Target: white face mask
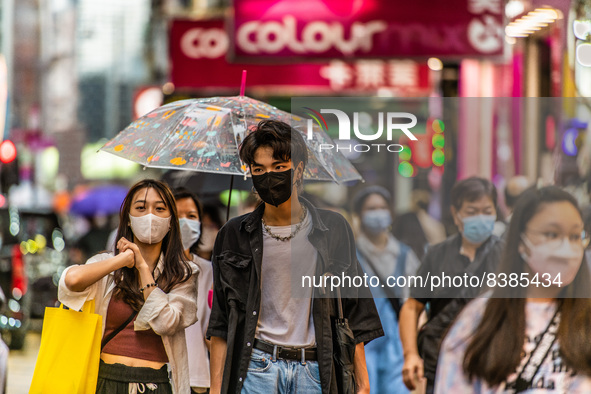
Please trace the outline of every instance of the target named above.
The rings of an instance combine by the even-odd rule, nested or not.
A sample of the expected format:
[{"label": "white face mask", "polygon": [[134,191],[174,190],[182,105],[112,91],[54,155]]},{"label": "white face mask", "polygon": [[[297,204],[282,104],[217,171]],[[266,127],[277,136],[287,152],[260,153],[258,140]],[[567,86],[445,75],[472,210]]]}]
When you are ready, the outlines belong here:
[{"label": "white face mask", "polygon": [[179,221],[180,228],[183,247],[184,251],[185,250],[189,249],[199,238],[201,234],[201,225],[200,221],[185,218],[181,218]]},{"label": "white face mask", "polygon": [[549,273],[552,282],[560,272],[561,286],[565,286],[573,282],[582,262],[584,252],[584,248],[574,246],[569,242],[562,242],[558,248],[551,244],[545,243],[534,245],[523,234],[521,238],[529,250],[529,255],[521,252],[521,256],[534,273],[544,274]]},{"label": "white face mask", "polygon": [[171,216],[166,218],[162,218],[153,214],[148,214],[137,217],[129,215],[130,218],[131,228],[136,238],[141,242],[145,244],[153,244],[161,242],[168,232],[169,232]]}]

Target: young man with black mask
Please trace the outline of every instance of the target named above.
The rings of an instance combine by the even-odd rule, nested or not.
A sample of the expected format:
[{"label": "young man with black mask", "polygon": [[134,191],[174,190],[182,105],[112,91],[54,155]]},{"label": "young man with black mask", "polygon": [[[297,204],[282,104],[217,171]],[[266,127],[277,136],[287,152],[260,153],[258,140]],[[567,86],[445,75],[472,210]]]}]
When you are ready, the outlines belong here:
[{"label": "young man with black mask", "polygon": [[[213,252],[214,294],[208,334],[211,339],[211,393],[338,393],[333,361],[332,322],[337,315],[335,298],[320,297],[318,289],[300,287],[302,274],[319,277],[328,272],[335,275],[364,276],[356,259],[355,242],[349,225],[340,214],[316,208],[300,196],[303,176],[307,158],[307,148],[301,134],[282,121],[262,121],[243,141],[240,151],[241,160],[249,166],[255,188],[263,202],[253,212],[230,220],[218,233]],[[369,289],[359,289],[353,298],[348,294],[342,298],[344,317],[348,318],[355,340],[354,372],[359,393],[370,393],[363,344],[384,334]],[[292,291],[298,289],[298,296],[294,297]]]}]

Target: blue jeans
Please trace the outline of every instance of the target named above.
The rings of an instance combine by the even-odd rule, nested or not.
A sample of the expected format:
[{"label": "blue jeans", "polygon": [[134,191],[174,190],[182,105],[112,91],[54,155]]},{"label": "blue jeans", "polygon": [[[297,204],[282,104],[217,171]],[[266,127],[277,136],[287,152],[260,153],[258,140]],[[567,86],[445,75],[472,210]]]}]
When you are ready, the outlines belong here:
[{"label": "blue jeans", "polygon": [[253,349],[246,377],[241,392],[243,394],[258,394],[262,393],[271,394],[307,394],[322,393],[318,363],[317,361],[306,361],[305,364],[297,360],[292,360],[278,359],[275,361],[271,361],[272,355],[257,349]]}]

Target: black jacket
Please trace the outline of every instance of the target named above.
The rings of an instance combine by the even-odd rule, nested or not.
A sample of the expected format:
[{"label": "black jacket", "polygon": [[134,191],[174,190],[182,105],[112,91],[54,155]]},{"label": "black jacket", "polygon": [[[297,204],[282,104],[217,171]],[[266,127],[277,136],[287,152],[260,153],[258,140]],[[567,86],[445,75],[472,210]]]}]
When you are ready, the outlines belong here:
[{"label": "black jacket", "polygon": [[[263,249],[262,220],[265,205],[261,204],[254,212],[230,220],[220,231],[216,239],[212,257],[214,280],[213,302],[207,335],[224,338],[227,342],[227,351],[223,375],[222,393],[239,393],[246,376],[259,315],[261,298],[261,286],[260,279]],[[305,200],[301,199],[311,215],[313,226],[308,238],[318,253],[316,273],[318,277],[327,272],[337,275],[363,276],[363,272],[356,258],[355,242],[350,226],[340,214],[326,210],[317,209]],[[337,314],[335,300],[321,295],[319,290],[315,288],[312,310],[317,346],[322,393],[337,393],[332,355],[333,351],[331,323]],[[343,303],[344,314],[348,319],[357,343],[368,342],[384,334],[369,288],[363,288],[344,292]]]},{"label": "black jacket", "polygon": [[[415,297],[420,302],[425,303],[429,302],[431,307],[429,319],[418,334],[418,349],[424,363],[424,375],[427,379],[427,389],[432,388],[434,384],[440,346],[447,332],[465,305],[471,300],[487,289],[485,282],[481,288],[475,287],[460,287],[452,289],[437,289],[427,298],[425,294],[425,289],[416,289],[416,294],[421,293],[422,297]],[[483,273],[495,273],[504,247],[504,242],[497,237],[493,235],[478,248],[475,258],[471,263],[466,256],[460,254],[461,235],[456,234],[439,244],[433,246],[428,250],[418,274],[424,276],[428,271],[432,275],[439,275],[443,272],[448,275],[458,275],[467,272],[480,278]]]}]

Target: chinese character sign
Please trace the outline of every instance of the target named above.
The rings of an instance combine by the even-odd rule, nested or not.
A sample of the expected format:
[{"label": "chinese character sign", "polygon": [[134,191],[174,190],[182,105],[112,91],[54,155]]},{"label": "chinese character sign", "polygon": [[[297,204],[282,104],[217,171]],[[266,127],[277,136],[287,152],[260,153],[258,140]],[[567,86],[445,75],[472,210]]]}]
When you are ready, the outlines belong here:
[{"label": "chinese character sign", "polygon": [[177,88],[238,88],[242,70],[248,70],[247,87],[272,87],[275,92],[282,88],[288,90],[294,87],[305,88],[307,92],[315,92],[321,94],[367,92],[375,92],[379,89],[387,89],[397,94],[414,95],[428,95],[431,87],[429,70],[426,64],[408,60],[382,60],[378,59],[341,61],[333,60],[317,63],[277,64],[251,64],[229,63],[226,58],[230,45],[230,39],[221,20],[196,21],[174,20],[170,31],[171,81]]}]

